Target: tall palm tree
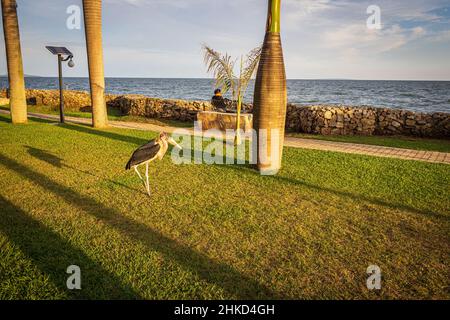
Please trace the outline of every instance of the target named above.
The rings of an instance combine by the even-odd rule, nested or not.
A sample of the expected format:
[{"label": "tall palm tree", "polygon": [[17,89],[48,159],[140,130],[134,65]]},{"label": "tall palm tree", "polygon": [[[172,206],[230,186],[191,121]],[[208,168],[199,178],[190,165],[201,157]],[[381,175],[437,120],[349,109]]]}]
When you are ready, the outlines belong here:
[{"label": "tall palm tree", "polygon": [[[256,79],[254,95],[254,126],[259,134],[258,145],[258,159],[257,166],[261,173],[266,174],[276,174],[281,167],[281,163],[284,139],[284,134],[287,100],[286,78],[280,33],[280,18],[281,0],[268,0],[268,14],[267,19],[266,32]],[[261,132],[267,132],[266,137],[261,136]],[[273,157],[269,156],[273,153]]]},{"label": "tall palm tree", "polygon": [[107,127],[107,112],[104,94],[105,88],[103,58],[102,35],[102,0],[83,0],[83,8],[88,61],[92,110],[92,123],[94,127],[98,128]]},{"label": "tall palm tree", "polygon": [[27,122],[27,108],[25,90],[25,85],[23,68],[18,20],[17,13],[17,5],[15,0],[1,0],[4,35],[6,51],[9,86],[11,116],[12,122],[15,124]]}]

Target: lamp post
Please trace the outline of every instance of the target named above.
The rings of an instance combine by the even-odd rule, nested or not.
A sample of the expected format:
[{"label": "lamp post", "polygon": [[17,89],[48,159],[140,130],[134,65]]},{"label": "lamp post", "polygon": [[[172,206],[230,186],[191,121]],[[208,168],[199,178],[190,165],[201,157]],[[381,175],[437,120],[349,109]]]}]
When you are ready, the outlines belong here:
[{"label": "lamp post", "polygon": [[59,79],[60,101],[60,123],[64,123],[65,122],[64,115],[64,106],[63,89],[62,66],[62,62],[68,61],[68,66],[72,68],[75,65],[72,59],[73,59],[73,55],[67,48],[63,47],[58,47],[46,46],[46,47],[52,54],[57,55],[58,59],[58,69]]}]

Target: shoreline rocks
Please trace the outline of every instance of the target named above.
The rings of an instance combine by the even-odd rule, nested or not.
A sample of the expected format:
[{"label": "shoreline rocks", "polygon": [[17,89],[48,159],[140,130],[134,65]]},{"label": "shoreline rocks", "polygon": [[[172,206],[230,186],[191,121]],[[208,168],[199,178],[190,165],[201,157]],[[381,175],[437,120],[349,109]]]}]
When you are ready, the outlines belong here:
[{"label": "shoreline rocks", "polygon": [[[416,112],[398,109],[380,108],[365,106],[317,105],[303,106],[287,104],[286,129],[290,131],[312,134],[333,135],[400,135],[426,137],[450,138],[450,113],[438,112],[432,113]],[[131,115],[190,122],[197,120],[197,114],[203,111],[218,111],[209,101],[194,101],[153,98],[142,95],[118,95],[106,94],[105,99],[108,107],[117,108],[124,115]],[[27,89],[26,94],[28,105],[45,105],[57,110],[59,104],[59,90],[45,90]],[[90,94],[85,91],[64,90],[65,110],[90,112]],[[7,98],[7,93],[4,88],[0,93],[0,98]],[[246,112],[251,114],[252,104],[246,104]],[[227,108],[227,113],[235,111]]]},{"label": "shoreline rocks", "polygon": [[289,104],[288,109],[286,123],[286,129],[292,131],[312,134],[333,135],[398,135],[428,137],[439,137],[450,138],[450,113],[437,112],[431,113],[416,112],[398,109],[378,108],[366,106],[357,107],[326,105],[310,106],[300,106]]}]

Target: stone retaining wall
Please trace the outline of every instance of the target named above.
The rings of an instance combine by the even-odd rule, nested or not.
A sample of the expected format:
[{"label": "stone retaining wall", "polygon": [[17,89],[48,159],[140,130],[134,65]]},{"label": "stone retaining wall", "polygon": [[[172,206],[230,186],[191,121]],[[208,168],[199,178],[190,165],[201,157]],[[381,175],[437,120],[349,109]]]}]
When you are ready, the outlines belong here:
[{"label": "stone retaining wall", "polygon": [[425,113],[396,109],[365,107],[329,106],[304,106],[288,105],[286,125],[287,130],[312,134],[333,135],[405,135],[431,137],[450,137],[450,113]]},{"label": "stone retaining wall", "polygon": [[[367,107],[356,107],[329,105],[304,106],[288,104],[287,109],[286,130],[313,134],[334,135],[405,135],[431,137],[443,137],[450,138],[450,113],[424,113],[395,109]],[[107,105],[121,110],[122,114],[185,121],[193,121],[197,119],[197,114],[201,111],[218,111],[208,101],[193,101],[152,98],[141,95],[106,95],[106,101]],[[26,90],[27,99],[29,104],[46,105],[56,109],[59,105],[59,90]],[[66,109],[74,111],[90,111],[90,97],[88,92],[65,90],[64,95]],[[0,93],[0,98],[6,98],[6,90],[2,89]],[[251,104],[246,108],[251,112]]]},{"label": "stone retaining wall", "polygon": [[152,118],[162,118],[183,121],[195,121],[198,113],[201,111],[206,111],[213,110],[212,106],[209,102],[203,101],[192,101],[168,99],[151,98],[140,95],[126,95],[122,96],[118,96],[106,103],[109,104],[108,105],[119,108],[123,114],[127,115],[142,116]]},{"label": "stone retaining wall", "polygon": [[[213,106],[208,101],[193,101],[170,99],[151,98],[141,95],[115,95],[107,94],[105,98],[107,106],[117,108],[125,115],[129,115],[142,116],[152,118],[162,118],[183,121],[195,121],[198,112],[203,111],[214,110]],[[26,89],[27,104],[32,105],[44,105],[56,109],[59,107],[59,90],[44,90]],[[87,112],[91,111],[90,94],[85,91],[80,91],[64,90],[64,102],[65,110],[70,111],[83,111]],[[0,92],[0,97],[7,98],[7,92],[3,88]]]}]

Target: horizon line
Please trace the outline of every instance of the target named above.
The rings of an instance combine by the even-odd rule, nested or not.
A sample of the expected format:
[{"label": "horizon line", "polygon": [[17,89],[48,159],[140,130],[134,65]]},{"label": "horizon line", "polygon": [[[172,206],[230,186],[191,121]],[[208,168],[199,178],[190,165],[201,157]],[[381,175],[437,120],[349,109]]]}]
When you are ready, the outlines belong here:
[{"label": "horizon line", "polygon": [[[446,80],[438,79],[366,79],[344,78],[287,78],[287,80],[305,80],[309,81],[320,80],[345,81],[400,81],[423,82],[450,82],[450,79],[444,79]],[[145,77],[117,76],[105,76],[105,79],[109,78],[124,79],[167,79],[190,80],[214,80],[214,78],[202,77]],[[58,78],[58,76],[51,76],[29,75],[25,75],[24,78]],[[90,76],[72,76],[68,77],[63,78],[71,78],[88,79]],[[0,76],[0,78],[6,78],[8,77],[7,73]]]}]

